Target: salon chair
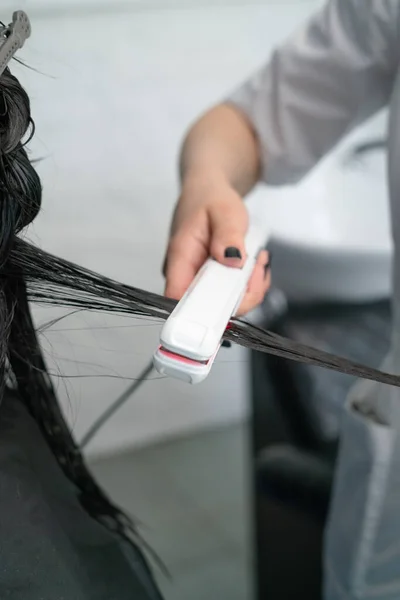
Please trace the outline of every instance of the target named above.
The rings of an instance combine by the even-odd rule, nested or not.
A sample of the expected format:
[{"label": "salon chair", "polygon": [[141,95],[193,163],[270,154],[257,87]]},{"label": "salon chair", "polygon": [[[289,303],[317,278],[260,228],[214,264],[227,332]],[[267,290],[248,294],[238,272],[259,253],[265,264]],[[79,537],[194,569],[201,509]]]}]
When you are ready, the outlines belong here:
[{"label": "salon chair", "polygon": [[[321,600],[323,534],[328,512],[338,443],[340,412],[353,379],[349,376],[289,361],[281,358],[255,352],[251,356],[252,406],[252,440],[254,463],[254,535],[257,600],[297,600],[300,596],[312,600]],[[388,348],[390,329],[390,306],[388,301],[360,304],[289,305],[278,290],[271,290],[264,308],[261,324],[273,331],[304,343],[374,367],[379,365]]]}]

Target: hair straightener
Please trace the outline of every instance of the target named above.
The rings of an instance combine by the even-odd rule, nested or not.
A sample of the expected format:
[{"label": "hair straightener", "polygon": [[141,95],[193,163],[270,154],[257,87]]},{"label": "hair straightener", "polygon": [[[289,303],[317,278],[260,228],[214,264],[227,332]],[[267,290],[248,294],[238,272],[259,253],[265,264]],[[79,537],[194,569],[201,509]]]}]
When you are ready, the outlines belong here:
[{"label": "hair straightener", "polygon": [[206,261],[162,328],[160,339],[160,344],[153,357],[154,366],[159,373],[193,384],[202,382],[208,375],[221,345],[223,335],[229,324],[230,319],[234,316],[244,296],[259,253],[265,247],[266,237],[256,226],[250,225],[245,241],[246,259],[242,268],[227,267],[210,258]]}]

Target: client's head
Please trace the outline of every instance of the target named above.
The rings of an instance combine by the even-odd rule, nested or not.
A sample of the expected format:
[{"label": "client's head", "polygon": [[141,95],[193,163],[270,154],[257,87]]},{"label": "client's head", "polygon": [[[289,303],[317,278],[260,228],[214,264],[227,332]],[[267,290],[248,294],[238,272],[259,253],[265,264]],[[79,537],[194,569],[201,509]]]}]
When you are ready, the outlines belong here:
[{"label": "client's head", "polygon": [[27,155],[24,144],[33,135],[34,127],[31,117],[29,97],[16,78],[7,68],[0,77],[0,191],[1,213],[0,238],[0,262],[7,260],[5,253],[14,235],[19,232],[35,218],[40,209],[41,197],[41,189],[40,180]]},{"label": "client's head", "polygon": [[[106,496],[93,479],[73,438],[58,403],[55,391],[44,360],[29,307],[26,283],[37,278],[43,285],[39,296],[45,301],[47,296],[52,297],[52,276],[61,266],[49,256],[43,261],[44,253],[17,237],[21,230],[32,222],[39,212],[41,204],[41,185],[39,177],[29,159],[25,146],[34,133],[34,125],[31,117],[29,96],[8,68],[0,76],[0,318],[0,400],[6,389],[6,379],[11,384],[34,418],[65,475],[74,484],[81,503],[90,515],[104,525],[127,539],[134,530],[133,524]],[[45,278],[35,270],[35,257],[41,259],[41,265],[45,264]]]}]

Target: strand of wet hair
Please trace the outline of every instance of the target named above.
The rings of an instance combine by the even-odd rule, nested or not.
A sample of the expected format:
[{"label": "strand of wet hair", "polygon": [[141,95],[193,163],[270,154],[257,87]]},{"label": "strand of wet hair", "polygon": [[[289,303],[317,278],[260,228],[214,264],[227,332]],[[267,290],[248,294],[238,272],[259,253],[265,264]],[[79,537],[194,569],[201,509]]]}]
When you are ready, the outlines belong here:
[{"label": "strand of wet hair", "polygon": [[[19,238],[15,243],[6,271],[7,276],[13,278],[14,269],[20,270],[27,284],[28,296],[31,301],[44,304],[138,316],[149,317],[166,320],[177,303],[163,296],[118,282],[68,261],[50,254]],[[244,347],[303,363],[319,366],[361,378],[400,387],[400,377],[349,360],[281,336],[253,324],[234,319],[225,334],[224,339],[234,342]]]}]

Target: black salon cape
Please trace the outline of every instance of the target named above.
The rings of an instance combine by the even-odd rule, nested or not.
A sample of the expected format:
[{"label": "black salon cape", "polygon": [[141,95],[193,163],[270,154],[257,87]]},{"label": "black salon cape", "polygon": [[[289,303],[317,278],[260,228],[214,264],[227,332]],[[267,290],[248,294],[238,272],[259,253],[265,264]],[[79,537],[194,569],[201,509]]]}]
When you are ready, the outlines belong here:
[{"label": "black salon cape", "polygon": [[0,600],[160,600],[159,593],[140,555],[115,537],[87,515],[80,506],[74,486],[65,478],[37,425],[17,396],[8,390],[0,406]]}]

